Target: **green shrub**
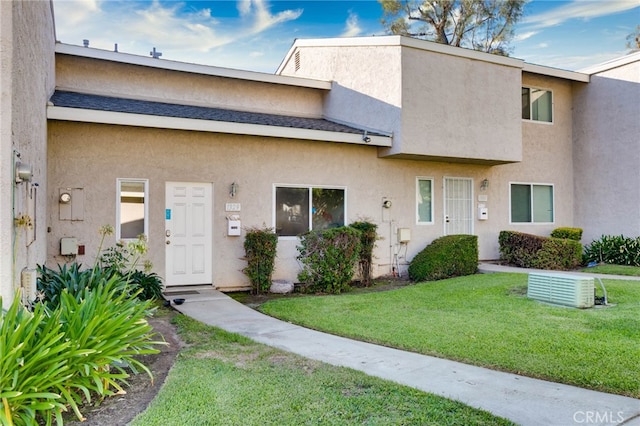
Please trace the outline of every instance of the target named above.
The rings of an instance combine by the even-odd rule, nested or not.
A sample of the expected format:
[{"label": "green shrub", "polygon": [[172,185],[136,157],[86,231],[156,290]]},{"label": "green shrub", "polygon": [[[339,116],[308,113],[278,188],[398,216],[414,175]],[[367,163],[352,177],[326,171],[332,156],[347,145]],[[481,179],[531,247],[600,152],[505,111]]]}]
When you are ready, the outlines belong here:
[{"label": "green shrub", "polygon": [[501,231],[498,238],[499,242],[500,259],[506,263],[520,267],[528,268],[549,269],[558,269],[563,270],[572,269],[580,265],[582,258],[582,246],[579,241],[571,239],[564,239],[540,236],[512,231]]},{"label": "green shrub", "polygon": [[581,240],[583,231],[581,228],[565,227],[555,228],[551,233],[551,237],[555,238],[568,239],[579,241]]},{"label": "green shrub", "polygon": [[359,221],[348,225],[360,231],[360,250],[358,262],[358,269],[362,285],[366,286],[370,286],[372,282],[372,263],[373,251],[377,237],[377,225],[367,221]]},{"label": "green shrub", "polygon": [[243,273],[249,278],[252,288],[253,294],[261,294],[269,291],[271,284],[272,274],[274,269],[278,238],[271,228],[266,228],[262,229],[256,228],[247,229],[244,242],[245,256],[248,265],[243,269]]},{"label": "green shrub", "polygon": [[500,259],[506,263],[520,267],[533,267],[536,255],[542,248],[544,237],[513,231],[500,231],[498,239],[499,243]]},{"label": "green shrub", "polygon": [[533,268],[541,269],[562,270],[569,270],[577,268],[582,263],[582,246],[580,242],[572,239],[546,238],[542,243],[542,248],[537,252],[532,264]]},{"label": "green shrub", "polygon": [[469,275],[476,273],[478,268],[478,249],[477,236],[473,235],[449,235],[437,239],[416,255],[412,260],[408,269],[409,278],[414,281],[437,280],[458,276]]},{"label": "green shrub", "polygon": [[90,269],[81,269],[81,265],[75,262],[68,265],[58,265],[58,271],[54,270],[39,264],[37,268],[38,272],[37,287],[39,301],[43,302],[51,309],[55,309],[60,303],[60,295],[64,290],[78,298],[85,288],[91,289],[113,277],[117,273],[112,269],[105,269],[97,267]]},{"label": "green shrub", "polygon": [[585,246],[583,258],[584,263],[594,262],[621,265],[640,266],[640,237],[633,239],[622,235],[618,236],[609,236],[603,235],[599,240],[595,240],[589,245]]},{"label": "green shrub", "polygon": [[[61,413],[66,410],[66,403],[74,401],[65,401],[58,391],[58,386],[63,386],[74,375],[67,361],[82,354],[65,336],[61,329],[60,316],[59,312],[47,313],[44,305],[40,304],[36,305],[34,311],[30,312],[22,306],[18,294],[9,308],[5,311],[0,309],[0,400],[0,425],[36,425],[38,419],[43,419],[47,425],[51,425],[54,417],[61,422]],[[2,302],[0,297],[0,308],[4,308]]]},{"label": "green shrub", "polygon": [[165,343],[153,341],[152,329],[146,318],[151,312],[149,301],[141,301],[121,289],[126,285],[120,277],[113,276],[103,284],[84,287],[77,297],[65,289],[60,292],[60,301],[54,309],[50,309],[44,304],[36,304],[32,312],[21,306],[19,296],[6,312],[2,311],[0,328],[0,424],[19,425],[52,424],[53,420],[62,425],[62,412],[71,407],[79,419],[83,419],[79,406],[96,395],[102,397],[123,391],[122,385],[130,372],[145,371],[152,378],[151,372],[136,356],[157,353],[156,345]]},{"label": "green shrub", "polygon": [[[140,370],[145,371],[153,381],[152,373],[136,356],[158,353],[154,346],[164,342],[153,341],[152,327],[146,319],[153,311],[149,301],[140,301],[135,294],[131,295],[120,290],[123,284],[120,277],[114,276],[106,282],[92,289],[86,288],[82,291],[80,299],[64,291],[61,295],[60,319],[65,338],[73,342],[74,346],[84,351],[84,357],[68,360],[75,374],[69,388],[76,388],[95,393],[101,397],[124,391],[121,385],[129,375],[125,367],[136,373]],[[75,402],[80,402],[77,394]],[[84,396],[89,399],[89,395],[85,392]]]},{"label": "green shrub", "polygon": [[311,231],[301,236],[301,245],[297,247],[299,252],[298,260],[302,263],[302,270],[298,275],[298,279],[305,284],[305,290],[312,292],[321,292],[337,294],[350,288],[350,283],[353,278],[356,264],[361,254],[360,230],[346,226],[319,231]]}]

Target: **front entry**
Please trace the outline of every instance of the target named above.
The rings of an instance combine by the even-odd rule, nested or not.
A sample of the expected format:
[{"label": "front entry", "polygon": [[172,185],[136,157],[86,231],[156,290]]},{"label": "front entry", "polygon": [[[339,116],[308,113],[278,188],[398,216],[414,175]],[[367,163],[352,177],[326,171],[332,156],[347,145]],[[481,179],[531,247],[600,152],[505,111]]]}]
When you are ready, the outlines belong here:
[{"label": "front entry", "polygon": [[165,264],[166,270],[165,282],[167,286],[177,285],[212,284],[212,183],[176,182],[167,182],[165,193],[166,208],[165,213]]},{"label": "front entry", "polygon": [[463,234],[473,234],[473,207],[472,180],[467,178],[444,178],[444,218],[445,226],[444,235]]}]

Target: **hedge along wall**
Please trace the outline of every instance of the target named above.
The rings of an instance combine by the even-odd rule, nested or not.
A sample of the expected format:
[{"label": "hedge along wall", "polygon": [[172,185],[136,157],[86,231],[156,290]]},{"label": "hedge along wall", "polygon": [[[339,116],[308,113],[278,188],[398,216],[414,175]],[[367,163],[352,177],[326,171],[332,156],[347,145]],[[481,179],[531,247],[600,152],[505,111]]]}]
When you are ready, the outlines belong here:
[{"label": "hedge along wall", "polygon": [[565,239],[550,237],[545,237],[513,231],[501,231],[499,235],[500,259],[506,263],[520,267],[541,269],[568,270],[578,267],[582,261],[582,246],[580,242],[572,239]]},{"label": "hedge along wall", "polygon": [[408,271],[410,279],[414,281],[435,280],[443,279],[457,276],[470,275],[476,273],[478,268],[478,243],[477,236],[473,235],[451,235],[437,238],[429,245],[415,256],[410,263]]}]

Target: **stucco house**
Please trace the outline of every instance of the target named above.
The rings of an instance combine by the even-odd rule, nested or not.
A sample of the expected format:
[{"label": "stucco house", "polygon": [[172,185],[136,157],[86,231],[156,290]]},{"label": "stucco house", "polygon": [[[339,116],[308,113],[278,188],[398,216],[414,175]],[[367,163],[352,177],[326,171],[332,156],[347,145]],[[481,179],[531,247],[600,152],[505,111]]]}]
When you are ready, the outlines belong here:
[{"label": "stucco house", "polygon": [[[248,227],[272,227],[279,236],[275,278],[295,281],[299,268],[296,249],[299,233],[365,219],[377,224],[380,239],[375,250],[374,275],[403,274],[414,255],[438,236],[461,233],[478,235],[481,260],[498,258],[498,232],[508,229],[546,235],[559,226],[582,226],[586,243],[603,234],[640,235],[639,142],[640,52],[581,73],[528,64],[523,61],[397,36],[332,39],[296,40],[275,75],[192,64],[56,43],[49,1],[21,4],[0,2],[2,56],[1,177],[2,295],[9,299],[21,281],[27,288],[35,264],[69,262],[92,263],[100,242],[99,227],[110,223],[117,231],[111,242],[147,234],[150,260],[166,285],[209,284],[227,292],[248,287],[248,280],[243,273],[243,237]],[[24,213],[33,218],[34,226],[16,230],[14,219]],[[32,166],[30,179],[15,179],[17,164]],[[43,25],[25,25],[37,18]]]}]

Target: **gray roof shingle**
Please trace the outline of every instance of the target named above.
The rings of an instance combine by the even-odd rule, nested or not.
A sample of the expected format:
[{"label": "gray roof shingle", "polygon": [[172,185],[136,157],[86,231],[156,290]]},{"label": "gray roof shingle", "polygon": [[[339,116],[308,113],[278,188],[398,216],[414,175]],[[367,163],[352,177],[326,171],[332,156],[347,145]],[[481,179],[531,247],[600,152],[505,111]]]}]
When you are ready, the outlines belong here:
[{"label": "gray roof shingle", "polygon": [[363,133],[363,130],[322,119],[239,111],[219,108],[195,106],[112,97],[65,91],[55,91],[50,100],[55,106],[114,112],[194,119],[240,123],[325,131],[356,134]]}]

